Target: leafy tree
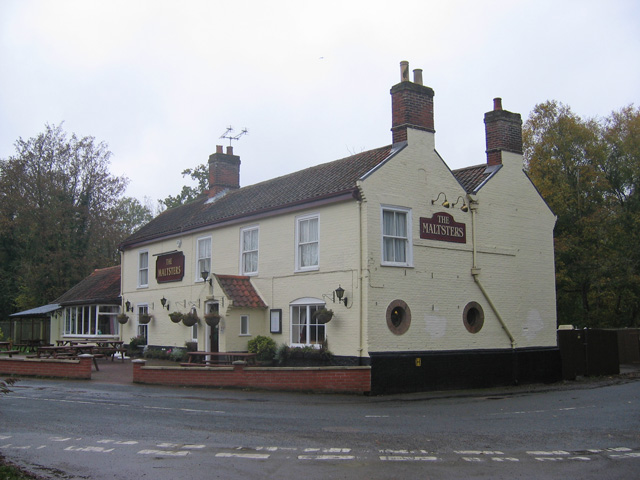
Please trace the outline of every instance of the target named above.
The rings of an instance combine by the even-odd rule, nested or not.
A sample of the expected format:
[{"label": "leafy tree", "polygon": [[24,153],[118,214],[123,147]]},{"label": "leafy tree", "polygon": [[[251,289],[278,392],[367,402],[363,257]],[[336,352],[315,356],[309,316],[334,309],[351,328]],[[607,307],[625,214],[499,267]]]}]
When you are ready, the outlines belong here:
[{"label": "leafy tree", "polygon": [[193,187],[185,185],[177,196],[169,196],[159,202],[167,208],[172,208],[189,202],[197,198],[204,193],[208,187],[209,175],[208,167],[203,164],[199,164],[195,169],[185,169],[182,173],[183,177],[189,176],[193,180],[197,182],[197,186]]},{"label": "leafy tree", "polygon": [[555,231],[556,278],[559,322],[585,326],[630,326],[639,324],[640,306],[640,258],[637,250],[640,213],[637,190],[640,160],[640,110],[627,107],[605,119],[583,119],[573,113],[569,107],[558,102],[550,101],[535,107],[524,127],[523,134],[526,168],[532,180],[558,218]]},{"label": "leafy tree", "polygon": [[0,313],[4,316],[15,311],[42,305],[56,298],[95,269],[116,264],[118,259],[117,244],[147,217],[135,200],[121,198],[128,181],[125,177],[116,177],[108,173],[111,153],[104,142],[96,142],[93,137],[68,136],[60,126],[45,125],[45,131],[27,140],[20,138],[15,143],[16,155],[0,161]]}]

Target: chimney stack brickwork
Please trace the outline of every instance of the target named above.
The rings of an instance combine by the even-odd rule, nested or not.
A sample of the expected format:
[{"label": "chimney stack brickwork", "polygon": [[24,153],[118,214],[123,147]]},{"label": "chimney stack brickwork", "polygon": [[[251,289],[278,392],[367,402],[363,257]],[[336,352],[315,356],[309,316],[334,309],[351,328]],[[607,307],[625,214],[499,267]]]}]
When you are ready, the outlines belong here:
[{"label": "chimney stack brickwork", "polygon": [[502,158],[501,151],[523,154],[522,135],[522,120],[520,114],[510,112],[502,109],[501,99],[494,99],[494,110],[486,113],[484,117],[486,137],[486,145],[487,163],[489,166],[502,164]]},{"label": "chimney stack brickwork", "polygon": [[208,197],[210,198],[226,190],[235,189],[240,188],[239,176],[240,164],[240,157],[233,154],[233,148],[228,145],[226,153],[223,153],[223,146],[216,146],[216,153],[209,156],[209,184]]},{"label": "chimney stack brickwork", "polygon": [[393,144],[407,140],[407,128],[412,128],[424,131],[435,132],[434,126],[433,89],[422,85],[422,70],[414,70],[414,78],[416,82],[412,83],[409,79],[409,72],[408,62],[402,61],[401,66],[401,82],[391,88],[392,106],[392,130]]}]

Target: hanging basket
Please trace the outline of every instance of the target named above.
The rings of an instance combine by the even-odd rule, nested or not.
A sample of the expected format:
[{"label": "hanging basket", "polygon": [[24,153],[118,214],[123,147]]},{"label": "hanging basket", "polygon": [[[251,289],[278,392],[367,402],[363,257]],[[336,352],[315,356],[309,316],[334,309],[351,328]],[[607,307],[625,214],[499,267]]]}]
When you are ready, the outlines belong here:
[{"label": "hanging basket", "polygon": [[333,312],[332,310],[328,310],[323,308],[317,311],[313,314],[313,318],[317,321],[318,324],[325,324],[331,320],[333,316]]},{"label": "hanging basket", "polygon": [[174,323],[179,323],[183,320],[184,314],[180,312],[171,312],[169,315],[170,320]]},{"label": "hanging basket", "polygon": [[139,317],[139,323],[142,324],[148,324],[152,319],[153,318],[152,315],[146,314],[141,314]]},{"label": "hanging basket", "polygon": [[117,321],[121,324],[125,324],[128,322],[129,318],[126,314],[122,313],[117,315]]},{"label": "hanging basket", "polygon": [[199,323],[199,317],[194,313],[189,313],[185,314],[182,320],[183,324],[188,327],[191,327],[198,323]]},{"label": "hanging basket", "polygon": [[220,314],[216,313],[207,313],[209,314],[205,314],[205,321],[210,327],[214,327],[218,325],[220,321],[221,317]]}]

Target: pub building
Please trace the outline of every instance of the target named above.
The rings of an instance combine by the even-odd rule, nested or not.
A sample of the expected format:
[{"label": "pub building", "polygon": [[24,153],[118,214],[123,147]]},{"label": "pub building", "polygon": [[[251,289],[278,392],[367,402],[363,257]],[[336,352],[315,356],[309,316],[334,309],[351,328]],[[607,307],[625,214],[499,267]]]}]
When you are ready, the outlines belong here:
[{"label": "pub building", "polygon": [[[150,346],[180,347],[195,341],[200,351],[247,352],[248,341],[259,335],[272,337],[277,344],[318,348],[324,344],[332,352],[335,365],[371,365],[372,394],[556,380],[560,375],[560,355],[557,349],[553,233],[556,218],[523,170],[521,115],[503,110],[500,99],[494,99],[493,110],[485,114],[486,158],[477,165],[452,171],[435,149],[434,91],[422,83],[422,70],[415,70],[412,82],[407,61],[400,64],[401,81],[391,88],[392,118],[392,144],[240,188],[240,157],[219,145],[209,159],[209,188],[204,197],[160,214],[121,243],[121,308],[130,320],[119,327],[123,341],[141,335]],[[192,327],[171,319],[175,312],[200,319]],[[316,313],[324,309],[334,312],[329,322]],[[218,314],[220,321],[207,323],[204,316]]]}]

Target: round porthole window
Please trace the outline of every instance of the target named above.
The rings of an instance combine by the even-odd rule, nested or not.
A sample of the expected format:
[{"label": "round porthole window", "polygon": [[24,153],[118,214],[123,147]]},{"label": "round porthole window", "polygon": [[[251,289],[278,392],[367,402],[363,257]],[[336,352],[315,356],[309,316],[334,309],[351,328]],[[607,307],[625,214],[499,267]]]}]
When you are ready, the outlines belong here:
[{"label": "round porthole window", "polygon": [[396,335],[402,335],[408,330],[411,322],[411,312],[406,302],[399,300],[395,300],[387,306],[386,317],[387,325],[390,331]]},{"label": "round porthole window", "polygon": [[463,321],[466,329],[471,333],[478,333],[481,329],[483,325],[484,321],[484,313],[481,305],[476,302],[471,302],[466,305],[463,314]]}]

